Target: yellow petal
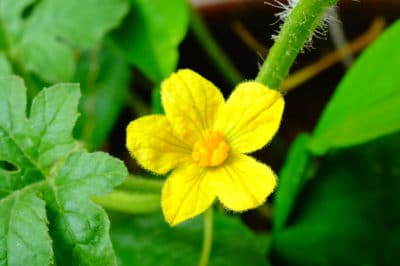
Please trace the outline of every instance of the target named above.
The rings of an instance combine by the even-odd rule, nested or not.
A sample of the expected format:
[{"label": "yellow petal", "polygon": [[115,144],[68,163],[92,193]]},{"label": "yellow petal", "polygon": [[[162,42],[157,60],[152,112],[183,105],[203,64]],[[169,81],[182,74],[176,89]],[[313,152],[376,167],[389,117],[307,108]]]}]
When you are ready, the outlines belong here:
[{"label": "yellow petal", "polygon": [[270,89],[257,82],[246,82],[238,85],[233,92],[216,120],[215,129],[223,133],[225,137],[231,145],[231,149],[238,153],[247,153],[252,152],[261,148],[269,142],[275,134],[279,127],[284,107],[284,102],[283,98],[279,92]]},{"label": "yellow petal", "polygon": [[212,83],[193,71],[186,69],[173,74],[161,84],[162,103],[168,118],[174,130],[182,139],[186,140],[188,144],[192,145],[201,138],[201,132],[207,129],[211,129],[215,120],[215,116],[218,111],[224,104],[224,99],[222,93]]},{"label": "yellow petal", "polygon": [[145,116],[133,121],[128,125],[127,130],[126,146],[131,154],[138,162],[142,166],[146,169],[159,174],[163,174],[180,164],[191,159],[191,148],[188,146],[175,136],[169,123],[165,116],[161,115],[151,115],[149,116]]},{"label": "yellow petal", "polygon": [[163,187],[162,194],[162,209],[167,222],[172,226],[191,218],[203,212],[211,205],[215,198],[215,194],[210,186],[210,182],[208,181],[207,172],[204,168],[202,169],[196,165],[191,163],[191,164],[182,165],[173,171],[172,173],[167,179]]},{"label": "yellow petal", "polygon": [[216,194],[218,198],[226,208],[235,211],[243,211],[257,207],[262,204],[273,191],[276,186],[276,178],[272,170],[267,166],[246,155],[236,154],[232,154],[226,163],[208,171],[207,176],[212,183]]}]

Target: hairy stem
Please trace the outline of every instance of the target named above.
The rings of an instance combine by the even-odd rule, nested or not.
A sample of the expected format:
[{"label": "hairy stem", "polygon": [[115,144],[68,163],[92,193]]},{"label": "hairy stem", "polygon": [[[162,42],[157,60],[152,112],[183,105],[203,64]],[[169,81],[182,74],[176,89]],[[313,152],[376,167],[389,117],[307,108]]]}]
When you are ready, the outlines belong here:
[{"label": "hairy stem", "polygon": [[300,0],[291,12],[284,23],[278,36],[256,78],[257,81],[273,89],[279,89],[284,79],[287,75],[297,55],[318,25],[327,8],[336,3],[336,0]]}]

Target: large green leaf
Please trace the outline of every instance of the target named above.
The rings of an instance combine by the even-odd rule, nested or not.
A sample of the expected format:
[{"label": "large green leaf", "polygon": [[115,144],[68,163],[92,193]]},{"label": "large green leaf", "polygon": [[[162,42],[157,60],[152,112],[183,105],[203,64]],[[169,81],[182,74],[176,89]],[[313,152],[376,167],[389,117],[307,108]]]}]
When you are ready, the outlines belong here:
[{"label": "large green leaf", "polygon": [[122,27],[113,35],[131,63],[137,66],[144,74],[155,82],[159,82],[175,70],[178,59],[178,46],[185,36],[188,27],[189,19],[188,3],[184,0],[172,0],[168,1],[160,0],[154,0],[150,1],[144,0],[130,0],[131,4],[131,8],[130,13],[124,22]]},{"label": "large green leaf", "polygon": [[110,192],[112,188],[120,183],[127,174],[123,163],[104,153],[88,153],[72,138],[71,134],[77,115],[77,107],[80,93],[77,84],[60,84],[42,90],[33,101],[29,118],[26,117],[26,90],[21,79],[14,77],[1,77],[0,83],[0,265],[51,265],[53,260],[58,265],[93,265],[101,260],[106,265],[115,265],[116,261],[108,234],[109,222],[104,210],[90,201],[89,197]]},{"label": "large green leaf", "polygon": [[79,118],[74,132],[76,137],[85,141],[87,145],[88,149],[94,149],[98,147],[102,144],[115,124],[117,118],[125,104],[128,90],[131,72],[127,63],[119,54],[114,47],[112,43],[108,40],[103,44],[101,48],[94,49],[83,55],[78,65],[76,80],[80,81],[83,95],[81,99],[80,111],[82,109],[82,114]]},{"label": "large green leaf", "polygon": [[128,11],[128,0],[71,0],[67,1],[63,0],[2,0],[0,4],[0,31],[5,36],[0,43],[0,48],[5,49],[15,63],[36,74],[44,80],[50,82],[71,80],[74,72],[76,53],[81,49],[85,49],[99,41],[105,33],[119,24],[122,18]]},{"label": "large green leaf", "polygon": [[[202,216],[185,223],[180,226],[172,228],[168,226],[161,214],[156,214],[151,216],[140,216],[132,217],[126,216],[112,219],[111,238],[121,266],[139,265],[144,266],[154,266],[197,265],[201,251],[203,232],[203,227]],[[256,235],[245,227],[238,218],[230,217],[216,213],[214,216],[214,237],[209,266],[260,265],[268,265],[265,254],[268,243],[268,238],[264,235]]]},{"label": "large green leaf", "polygon": [[[52,244],[48,232],[45,205],[44,201],[40,199],[32,193],[21,193],[12,197],[0,201],[0,265],[49,265],[53,259]],[[35,241],[31,241],[34,235]]]},{"label": "large green leaf", "polygon": [[274,263],[281,265],[399,265],[400,213],[400,133],[396,133],[363,145],[331,153],[320,161],[320,166],[315,176],[304,188],[298,198],[287,227],[275,234],[272,242],[271,257]]},{"label": "large green leaf", "polygon": [[400,77],[398,69],[400,64],[400,49],[398,49],[398,43],[400,43],[400,21],[397,21],[387,30],[362,54],[347,74],[339,85],[324,112],[319,122],[309,145],[310,150],[314,153],[320,155],[325,153],[332,148],[345,147],[366,142],[375,138],[400,130]]},{"label": "large green leaf", "polygon": [[309,140],[309,135],[303,134],[298,136],[292,145],[284,165],[279,174],[279,184],[275,193],[274,202],[274,214],[273,218],[274,228],[275,231],[282,229],[286,222],[294,204],[297,196],[300,191],[302,186],[309,176],[308,170],[310,169],[311,157],[306,146]]}]

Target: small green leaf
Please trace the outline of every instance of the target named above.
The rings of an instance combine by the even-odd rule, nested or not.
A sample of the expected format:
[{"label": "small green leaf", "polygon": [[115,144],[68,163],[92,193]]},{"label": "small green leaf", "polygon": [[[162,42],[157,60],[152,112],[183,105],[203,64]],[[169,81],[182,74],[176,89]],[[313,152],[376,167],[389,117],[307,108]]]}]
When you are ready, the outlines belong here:
[{"label": "small green leaf", "polygon": [[314,178],[307,183],[300,194],[290,217],[289,225],[275,234],[272,241],[271,256],[273,262],[278,265],[398,265],[399,261],[400,217],[400,145],[400,133],[396,133],[359,146],[340,150],[331,153],[320,160],[320,165]]},{"label": "small green leaf", "polygon": [[[104,153],[88,153],[72,138],[71,133],[77,117],[77,108],[80,92],[77,84],[60,84],[42,90],[33,101],[29,118],[26,117],[26,90],[22,80],[16,77],[1,77],[0,82],[0,162],[9,167],[0,167],[0,241],[18,238],[18,242],[1,243],[0,262],[18,261],[7,265],[29,265],[36,266],[51,265],[53,260],[58,265],[93,265],[100,260],[106,265],[117,265],[108,234],[109,222],[104,210],[90,201],[89,197],[108,193],[127,176],[127,171],[122,162]],[[21,215],[27,216],[19,222],[16,221]],[[30,233],[23,233],[31,227],[33,228]],[[37,246],[39,254],[32,251]],[[13,226],[12,230],[6,228],[9,224]],[[19,258],[16,254],[25,256]]]},{"label": "small green leaf", "polygon": [[400,60],[400,51],[397,44],[400,43],[400,21],[397,21],[378,38],[360,57],[353,66],[339,85],[324,112],[317,126],[308,148],[315,154],[321,155],[333,148],[346,147],[366,142],[384,135],[392,133],[400,129],[400,76],[398,73],[398,67]]},{"label": "small green leaf", "polygon": [[307,174],[311,161],[311,157],[306,146],[310,138],[307,134],[303,134],[298,136],[292,145],[284,165],[281,170],[278,176],[279,177],[279,181],[274,201],[274,218],[273,216],[274,230],[276,231],[280,230],[284,227],[296,198],[307,178]]},{"label": "small green leaf", "polygon": [[[131,217],[131,216],[116,217],[112,220],[111,235],[114,247],[119,261],[119,265],[124,266],[136,265],[147,266],[161,265],[165,266],[186,265],[197,265],[200,256],[203,236],[203,217],[199,217],[185,223],[180,226],[172,228],[167,224],[161,214]],[[244,226],[238,218],[215,213],[214,218],[214,232],[213,243],[209,265],[211,266],[260,265],[268,265],[265,254],[269,242],[267,236],[263,235],[256,235]]]},{"label": "small green leaf", "polygon": [[80,49],[85,49],[101,40],[105,33],[119,24],[121,20],[128,10],[127,0],[72,0],[68,1],[58,0],[44,0],[40,1],[28,0],[21,1],[9,0],[3,0],[0,12],[0,17],[7,43],[3,49],[8,49],[14,60],[24,65],[26,69],[36,74],[44,80],[50,82],[70,80],[74,73],[76,56]]},{"label": "small green leaf", "polygon": [[116,32],[114,36],[117,42],[125,53],[129,61],[136,66],[148,77],[155,82],[159,82],[175,70],[178,59],[178,46],[185,36],[189,22],[189,13],[187,0],[172,0],[168,1],[160,0],[154,0],[150,1],[144,0],[130,0],[131,4],[131,9],[121,28]]},{"label": "small green leaf", "polygon": [[83,96],[81,99],[81,104],[80,109],[82,113],[77,122],[74,133],[77,138],[84,140],[89,150],[99,147],[104,141],[115,124],[117,118],[125,104],[129,87],[130,78],[131,72],[127,63],[119,54],[116,50],[111,40],[107,40],[102,46],[99,52],[95,49],[83,55],[79,63],[76,79],[81,83]]}]

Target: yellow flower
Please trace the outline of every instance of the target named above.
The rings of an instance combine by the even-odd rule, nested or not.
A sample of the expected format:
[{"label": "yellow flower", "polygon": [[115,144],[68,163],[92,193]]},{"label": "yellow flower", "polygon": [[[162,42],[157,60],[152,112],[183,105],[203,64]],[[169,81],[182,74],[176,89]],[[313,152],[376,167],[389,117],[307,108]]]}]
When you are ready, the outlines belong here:
[{"label": "yellow flower", "polygon": [[131,122],[127,128],[127,148],[142,167],[158,174],[165,174],[173,169],[165,183],[162,192],[162,208],[165,218],[172,226],[200,214],[206,210],[216,198],[228,209],[238,212],[254,208],[262,204],[273,191],[276,185],[276,177],[269,167],[244,154],[258,150],[269,142],[279,127],[284,107],[284,100],[280,93],[255,82],[246,82],[239,84],[225,104],[223,95],[211,82],[191,70],[180,70],[164,81],[161,87],[162,103],[166,114],[145,116]]}]

